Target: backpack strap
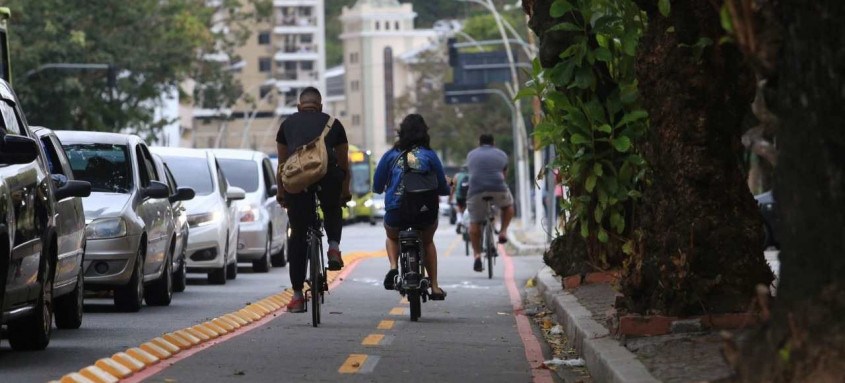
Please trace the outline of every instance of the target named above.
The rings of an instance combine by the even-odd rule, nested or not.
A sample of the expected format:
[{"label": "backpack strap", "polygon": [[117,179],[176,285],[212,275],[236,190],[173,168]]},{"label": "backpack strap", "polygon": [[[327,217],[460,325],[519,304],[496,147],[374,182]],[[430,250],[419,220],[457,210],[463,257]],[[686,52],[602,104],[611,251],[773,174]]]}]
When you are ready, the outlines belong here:
[{"label": "backpack strap", "polygon": [[324,129],[321,134],[321,138],[323,138],[323,140],[332,127],[336,119],[332,116],[331,115],[327,122]]}]

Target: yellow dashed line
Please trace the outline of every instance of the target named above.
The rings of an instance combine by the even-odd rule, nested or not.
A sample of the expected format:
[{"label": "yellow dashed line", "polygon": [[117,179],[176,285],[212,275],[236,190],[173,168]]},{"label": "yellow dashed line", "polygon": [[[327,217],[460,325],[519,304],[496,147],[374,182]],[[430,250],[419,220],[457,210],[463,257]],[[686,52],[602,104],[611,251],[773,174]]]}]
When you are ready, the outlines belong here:
[{"label": "yellow dashed line", "polygon": [[388,330],[392,329],[395,323],[395,321],[391,320],[383,320],[378,324],[377,329],[382,330]]},{"label": "yellow dashed line", "polygon": [[384,338],[384,334],[371,334],[364,338],[364,339],[361,344],[367,346],[375,346],[379,345]]},{"label": "yellow dashed line", "polygon": [[447,248],[446,252],[445,252],[444,256],[451,256],[458,244],[463,241],[461,236],[456,236]]},{"label": "yellow dashed line", "polygon": [[338,370],[338,372],[344,374],[348,374],[357,373],[366,361],[368,356],[364,354],[350,354],[350,355]]},{"label": "yellow dashed line", "polygon": [[392,315],[399,315],[399,316],[407,314],[406,313],[406,309],[403,307],[398,307],[391,309],[391,310],[389,314]]},{"label": "yellow dashed line", "polygon": [[[99,359],[96,363],[81,370],[64,375],[58,382],[65,383],[96,383],[103,382],[110,383],[118,381],[185,350],[234,331],[253,322],[257,321],[274,312],[284,309],[294,295],[290,288],[250,304],[236,311],[194,326],[164,334],[140,345],[115,354],[109,358]],[[339,371],[343,373],[356,373],[366,360],[368,356],[353,354]],[[362,259],[386,256],[385,250],[371,252],[355,252],[344,256],[345,264],[350,265]],[[336,279],[341,272],[330,271],[327,278],[330,283]],[[392,321],[382,321],[390,323],[388,329],[393,327]],[[384,338],[382,334],[375,344],[377,344]]]}]

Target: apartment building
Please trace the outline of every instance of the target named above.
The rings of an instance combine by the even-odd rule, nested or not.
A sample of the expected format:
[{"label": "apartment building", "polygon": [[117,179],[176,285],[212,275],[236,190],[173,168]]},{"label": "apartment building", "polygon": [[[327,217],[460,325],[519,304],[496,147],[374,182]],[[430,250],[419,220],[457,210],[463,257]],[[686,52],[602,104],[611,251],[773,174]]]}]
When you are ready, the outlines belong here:
[{"label": "apartment building", "polygon": [[343,76],[346,104],[344,121],[350,143],[369,150],[378,158],[390,148],[395,139],[395,132],[402,117],[397,111],[396,100],[405,94],[414,78],[412,69],[404,60],[405,56],[434,45],[443,36],[433,29],[414,29],[414,21],[416,14],[411,3],[400,4],[398,0],[359,0],[351,7],[343,7],[340,20],[343,24],[342,38],[344,51]]},{"label": "apartment building", "polygon": [[230,63],[230,68],[243,87],[243,94],[234,105],[221,107],[213,110],[195,109],[193,125],[194,130],[193,147],[249,148],[270,153],[275,153],[275,133],[284,117],[296,112],[297,97],[301,90],[309,86],[325,89],[325,39],[324,0],[274,0],[271,21],[251,24],[251,35],[247,42],[235,51],[240,61]]}]

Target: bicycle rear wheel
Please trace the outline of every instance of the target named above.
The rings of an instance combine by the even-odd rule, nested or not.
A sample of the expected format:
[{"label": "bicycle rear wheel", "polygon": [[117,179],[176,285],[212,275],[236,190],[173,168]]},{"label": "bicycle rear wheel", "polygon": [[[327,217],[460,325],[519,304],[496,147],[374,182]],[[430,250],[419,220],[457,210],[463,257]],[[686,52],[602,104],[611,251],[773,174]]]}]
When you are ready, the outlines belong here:
[{"label": "bicycle rear wheel", "polygon": [[309,247],[309,255],[311,300],[312,323],[313,327],[317,327],[320,323],[320,310],[323,282],[320,267],[320,255],[318,249],[312,243]]},{"label": "bicycle rear wheel", "polygon": [[495,246],[493,239],[493,233],[492,222],[488,221],[486,229],[485,242],[485,256],[487,261],[488,279],[492,279],[493,275],[493,252],[496,251]]},{"label": "bicycle rear wheel", "polygon": [[419,290],[412,290],[414,291],[409,291],[408,295],[408,299],[410,306],[410,317],[411,321],[417,321],[421,315],[421,296]]}]

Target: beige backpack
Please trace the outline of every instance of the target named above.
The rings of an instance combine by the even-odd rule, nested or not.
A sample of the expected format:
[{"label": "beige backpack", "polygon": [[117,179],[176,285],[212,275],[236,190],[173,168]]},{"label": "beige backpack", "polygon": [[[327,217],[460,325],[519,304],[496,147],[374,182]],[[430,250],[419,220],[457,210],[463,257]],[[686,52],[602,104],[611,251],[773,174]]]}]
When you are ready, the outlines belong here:
[{"label": "beige backpack", "polygon": [[325,127],[320,136],[307,144],[297,149],[294,153],[290,154],[288,158],[283,164],[279,164],[277,177],[281,179],[283,187],[288,193],[295,194],[300,193],[323,178],[327,172],[328,160],[328,155],[325,141],[325,137],[333,125],[336,118],[330,117]]}]

